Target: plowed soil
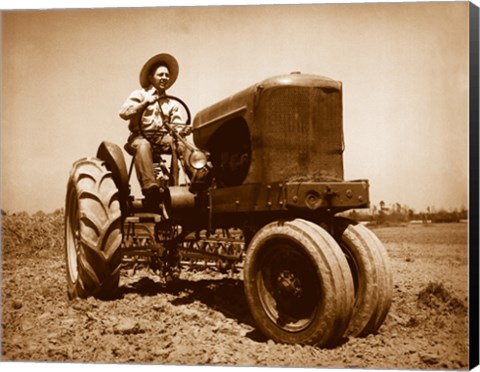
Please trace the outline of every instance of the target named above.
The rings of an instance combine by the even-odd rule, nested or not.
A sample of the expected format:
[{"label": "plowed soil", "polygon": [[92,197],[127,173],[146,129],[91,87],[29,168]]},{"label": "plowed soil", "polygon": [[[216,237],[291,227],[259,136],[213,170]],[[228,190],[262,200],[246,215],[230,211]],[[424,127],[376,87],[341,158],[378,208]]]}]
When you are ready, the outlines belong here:
[{"label": "plowed soil", "polygon": [[[373,229],[388,250],[394,281],[393,304],[385,322],[377,333],[364,338],[350,338],[334,349],[321,349],[313,346],[285,345],[268,340],[257,330],[249,312],[244,295],[241,270],[234,274],[221,274],[213,270],[201,271],[183,271],[177,285],[167,289],[154,274],[145,269],[123,271],[118,296],[109,302],[91,299],[69,301],[66,294],[66,280],[61,221],[52,222],[58,236],[40,249],[23,236],[11,215],[3,219],[2,304],[2,361],[50,361],[243,366],[269,366],[404,369],[468,369],[467,301],[468,279],[467,250],[467,224],[414,225]],[[38,230],[37,237],[50,232]]]}]

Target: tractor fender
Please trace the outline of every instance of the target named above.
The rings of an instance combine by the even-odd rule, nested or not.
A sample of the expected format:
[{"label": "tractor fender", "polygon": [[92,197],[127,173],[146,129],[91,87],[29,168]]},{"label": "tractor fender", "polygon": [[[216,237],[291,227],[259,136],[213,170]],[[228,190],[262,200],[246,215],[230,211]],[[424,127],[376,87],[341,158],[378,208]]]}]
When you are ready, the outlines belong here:
[{"label": "tractor fender", "polygon": [[121,149],[118,145],[107,141],[103,141],[98,148],[96,157],[104,162],[108,170],[112,173],[112,177],[117,188],[118,188],[122,213],[124,216],[128,214],[128,198],[130,194],[129,178],[124,155]]}]

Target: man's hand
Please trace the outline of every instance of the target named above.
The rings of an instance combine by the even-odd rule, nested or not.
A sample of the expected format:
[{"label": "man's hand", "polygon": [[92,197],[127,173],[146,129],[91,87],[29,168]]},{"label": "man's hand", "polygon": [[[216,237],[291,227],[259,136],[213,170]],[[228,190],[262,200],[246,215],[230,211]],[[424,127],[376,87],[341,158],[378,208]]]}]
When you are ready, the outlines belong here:
[{"label": "man's hand", "polygon": [[184,136],[186,136],[190,135],[193,131],[193,127],[189,126],[186,126],[183,130],[182,128],[181,134]]},{"label": "man's hand", "polygon": [[159,97],[158,92],[153,86],[149,91],[146,92],[145,101],[143,101],[147,104],[151,104],[158,100]]}]

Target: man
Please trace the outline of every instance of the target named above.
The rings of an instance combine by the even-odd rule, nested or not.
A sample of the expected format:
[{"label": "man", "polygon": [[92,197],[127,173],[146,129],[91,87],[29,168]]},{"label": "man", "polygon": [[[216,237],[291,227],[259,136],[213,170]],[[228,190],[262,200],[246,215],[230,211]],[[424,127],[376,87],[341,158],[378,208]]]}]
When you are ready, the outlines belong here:
[{"label": "man", "polygon": [[154,56],[147,61],[140,72],[140,84],[142,88],[132,92],[122,106],[119,114],[122,119],[129,121],[130,134],[126,147],[130,154],[135,155],[134,162],[138,179],[147,203],[158,206],[161,199],[161,191],[154,174],[152,154],[152,144],[145,138],[144,134],[148,137],[154,134],[156,138],[155,142],[162,146],[165,150],[171,148],[172,138],[163,124],[166,121],[171,122],[183,122],[177,102],[166,98],[166,90],[172,86],[177,79],[179,67],[175,58],[168,54],[163,53]]}]

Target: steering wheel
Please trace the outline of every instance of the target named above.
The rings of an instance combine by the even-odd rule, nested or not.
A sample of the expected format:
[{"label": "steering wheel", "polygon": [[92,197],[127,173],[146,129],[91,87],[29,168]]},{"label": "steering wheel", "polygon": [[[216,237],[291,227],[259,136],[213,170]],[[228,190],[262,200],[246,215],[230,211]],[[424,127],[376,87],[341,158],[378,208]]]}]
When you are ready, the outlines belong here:
[{"label": "steering wheel", "polygon": [[[185,123],[169,123],[169,122],[162,124],[167,127],[168,131],[175,130],[171,125],[174,124],[179,125],[183,125],[187,127],[191,124],[191,114],[189,109],[187,105],[184,101],[177,97],[168,95],[164,95],[157,100],[160,110],[162,110],[160,101],[164,98],[177,103],[176,107],[178,107],[180,111],[180,116],[186,119]],[[151,105],[147,105],[143,109],[140,114],[140,120],[139,127],[141,135],[146,139],[153,145],[158,145],[156,139],[160,134],[160,128],[157,128],[154,132],[146,133],[143,128],[142,121],[146,108]],[[163,113],[162,111],[162,117],[167,117]]]}]

